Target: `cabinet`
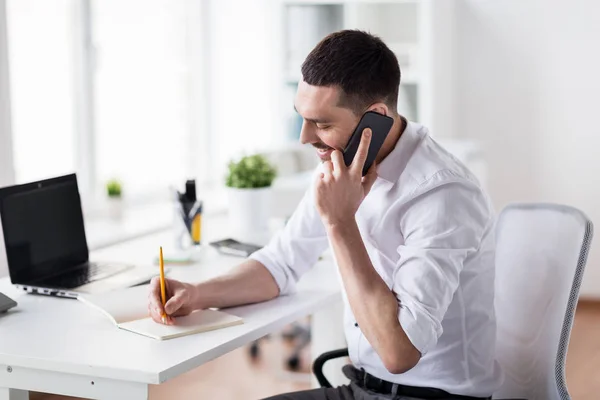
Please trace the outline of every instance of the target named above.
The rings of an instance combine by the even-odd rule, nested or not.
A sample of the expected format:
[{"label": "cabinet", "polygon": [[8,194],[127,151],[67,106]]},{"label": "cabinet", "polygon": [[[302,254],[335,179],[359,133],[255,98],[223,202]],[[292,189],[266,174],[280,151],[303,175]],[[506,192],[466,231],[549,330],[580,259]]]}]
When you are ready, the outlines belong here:
[{"label": "cabinet", "polygon": [[279,0],[274,2],[279,7],[278,14],[279,18],[278,29],[280,59],[276,60],[281,79],[278,85],[279,93],[278,132],[284,132],[280,142],[289,143],[297,142],[302,121],[293,108],[293,102],[298,82],[301,78],[301,65],[306,56],[322,38],[330,33],[343,29],[360,29],[379,36],[397,56],[401,70],[401,82],[399,90],[398,107],[400,113],[411,120],[425,123],[435,135],[454,136],[454,121],[453,102],[455,79],[453,40],[454,36],[454,0],[441,1],[423,0],[357,0],[337,1]]},{"label": "cabinet", "polygon": [[458,125],[456,105],[459,95],[456,66],[456,35],[455,0],[273,0],[276,7],[274,16],[277,20],[275,36],[276,48],[274,62],[276,67],[274,77],[277,96],[275,129],[276,143],[286,149],[297,146],[302,120],[293,108],[294,98],[301,75],[301,65],[307,55],[322,38],[331,33],[343,29],[360,29],[379,36],[397,56],[401,70],[401,81],[399,89],[398,111],[410,120],[422,123],[430,129],[431,135],[466,164],[478,176],[482,185],[486,185],[486,164],[477,142],[461,140],[458,136]]}]

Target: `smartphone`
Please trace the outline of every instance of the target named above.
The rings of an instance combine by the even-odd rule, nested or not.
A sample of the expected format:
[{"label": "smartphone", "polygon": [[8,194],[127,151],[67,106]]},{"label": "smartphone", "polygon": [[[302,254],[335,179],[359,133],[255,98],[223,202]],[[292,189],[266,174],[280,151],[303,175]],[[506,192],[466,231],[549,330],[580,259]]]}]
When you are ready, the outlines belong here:
[{"label": "smartphone", "polygon": [[242,257],[247,257],[256,251],[257,251],[262,247],[253,244],[243,243],[231,238],[221,240],[210,243],[210,245],[216,248],[220,252],[224,254]]},{"label": "smartphone", "polygon": [[367,111],[361,118],[348,143],[343,151],[343,155],[346,166],[349,166],[352,162],[358,149],[362,137],[362,133],[365,128],[370,128],[372,132],[371,140],[366,161],[363,168],[362,175],[365,176],[373,163],[379,151],[391,129],[394,121],[393,118],[371,111]]}]

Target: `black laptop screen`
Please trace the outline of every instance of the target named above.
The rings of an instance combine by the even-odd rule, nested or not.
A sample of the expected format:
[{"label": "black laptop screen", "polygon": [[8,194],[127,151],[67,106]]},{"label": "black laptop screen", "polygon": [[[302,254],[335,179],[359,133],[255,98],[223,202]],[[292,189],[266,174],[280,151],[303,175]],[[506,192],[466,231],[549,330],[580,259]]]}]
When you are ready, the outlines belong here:
[{"label": "black laptop screen", "polygon": [[73,176],[72,179],[62,179],[43,181],[37,184],[30,184],[19,187],[8,188],[9,192],[1,196],[1,214],[7,258],[12,283],[33,284],[39,280],[64,271],[88,260],[88,251],[80,199],[76,180]]}]

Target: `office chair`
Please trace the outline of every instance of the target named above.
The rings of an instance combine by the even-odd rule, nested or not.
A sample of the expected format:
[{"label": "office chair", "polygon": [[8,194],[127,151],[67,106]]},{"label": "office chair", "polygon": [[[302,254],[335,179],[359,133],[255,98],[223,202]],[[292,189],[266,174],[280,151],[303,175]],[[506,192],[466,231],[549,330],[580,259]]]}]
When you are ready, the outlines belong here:
[{"label": "office chair", "polygon": [[496,281],[495,305],[498,325],[497,346],[497,358],[505,374],[505,381],[494,398],[525,398],[529,400],[570,400],[565,379],[565,361],[575,310],[579,296],[579,290],[593,235],[593,224],[582,212],[572,207],[550,204],[516,204],[507,207],[500,215],[497,228]]},{"label": "office chair", "polygon": [[[497,339],[497,359],[503,369],[505,378],[501,388],[494,394],[493,399],[570,400],[565,380],[565,361],[575,309],[578,301],[580,285],[593,235],[593,224],[582,212],[572,207],[554,204],[534,204],[510,204],[500,213],[496,227],[496,287],[495,308],[498,328]],[[313,365],[313,371],[321,387],[332,387],[322,372],[323,364],[331,359],[348,356],[347,348],[324,353],[316,359]]]},{"label": "office chair", "polygon": [[[290,330],[282,332],[281,336],[285,339],[290,341],[295,340],[296,342],[291,353],[287,358],[286,363],[289,369],[294,371],[299,369],[301,366],[301,357],[300,355],[303,349],[309,345],[311,340],[311,332],[310,325],[298,322],[295,322],[290,325]],[[249,349],[249,353],[252,358],[255,359],[260,355],[260,339],[251,343]],[[270,338],[269,334],[264,338]]]},{"label": "office chair", "polygon": [[292,370],[298,370],[301,366],[301,359],[300,354],[304,348],[305,348],[310,344],[311,338],[311,333],[310,324],[297,322],[292,324],[290,330],[282,334],[283,338],[291,341],[295,340],[296,342],[292,351],[291,355],[288,356],[287,361],[288,367]]}]

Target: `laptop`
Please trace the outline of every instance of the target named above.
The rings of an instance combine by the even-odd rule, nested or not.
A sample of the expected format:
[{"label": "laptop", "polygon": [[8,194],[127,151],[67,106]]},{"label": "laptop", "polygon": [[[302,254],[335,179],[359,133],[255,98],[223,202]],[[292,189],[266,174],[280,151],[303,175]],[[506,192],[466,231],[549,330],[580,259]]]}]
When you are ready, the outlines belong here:
[{"label": "laptop", "polygon": [[157,273],[151,269],[122,263],[99,262],[90,260],[82,209],[76,174],[72,174],[10,187],[0,188],[0,212],[9,273],[12,284],[30,293],[63,297],[77,298],[81,293],[99,293],[129,287],[148,282]]}]

